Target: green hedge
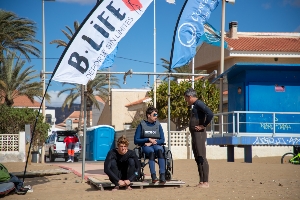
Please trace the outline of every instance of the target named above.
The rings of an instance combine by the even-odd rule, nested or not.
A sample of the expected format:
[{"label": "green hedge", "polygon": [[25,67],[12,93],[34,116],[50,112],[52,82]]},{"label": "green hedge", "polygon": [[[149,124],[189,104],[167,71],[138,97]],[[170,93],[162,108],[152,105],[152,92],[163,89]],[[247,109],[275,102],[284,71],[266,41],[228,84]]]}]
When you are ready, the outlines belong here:
[{"label": "green hedge", "polygon": [[31,130],[32,132],[37,117],[38,117],[33,140],[33,144],[34,146],[38,146],[42,145],[45,141],[48,135],[48,130],[50,129],[50,125],[48,123],[44,123],[43,120],[43,115],[41,114],[38,115],[38,111],[30,108],[19,108],[9,107],[4,104],[3,104],[1,105],[0,106],[0,134],[19,134],[19,132],[24,131],[25,131],[25,126],[26,124],[30,124]]}]

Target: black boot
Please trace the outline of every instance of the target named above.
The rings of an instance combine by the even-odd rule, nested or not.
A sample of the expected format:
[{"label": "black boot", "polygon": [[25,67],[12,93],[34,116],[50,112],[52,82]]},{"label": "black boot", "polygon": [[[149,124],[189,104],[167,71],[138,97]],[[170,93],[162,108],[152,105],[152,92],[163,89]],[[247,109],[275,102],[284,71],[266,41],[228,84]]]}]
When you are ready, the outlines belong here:
[{"label": "black boot", "polygon": [[165,183],[166,181],[165,177],[165,173],[161,173],[160,176],[159,182],[161,183]]},{"label": "black boot", "polygon": [[152,183],[156,183],[158,181],[158,177],[157,179],[156,174],[152,174],[151,173]]}]

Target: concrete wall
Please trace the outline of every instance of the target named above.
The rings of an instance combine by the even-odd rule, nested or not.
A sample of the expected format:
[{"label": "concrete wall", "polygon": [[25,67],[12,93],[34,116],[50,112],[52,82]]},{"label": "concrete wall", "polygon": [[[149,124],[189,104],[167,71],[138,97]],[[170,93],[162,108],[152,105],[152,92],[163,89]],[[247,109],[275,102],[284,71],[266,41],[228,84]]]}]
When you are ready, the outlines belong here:
[{"label": "concrete wall", "polygon": [[130,111],[125,105],[129,104],[138,100],[144,98],[149,90],[143,89],[112,89],[111,92],[111,106],[110,106],[106,103],[103,111],[98,122],[98,125],[110,125],[114,127],[116,131],[124,130],[124,124],[127,123],[131,123],[136,113],[136,111]]},{"label": "concrete wall", "polygon": [[[21,132],[17,135],[15,135],[1,134],[0,137],[1,137],[0,144],[1,147],[0,152],[0,163],[11,162],[25,162],[26,160],[27,152],[26,154],[25,132]],[[4,143],[6,143],[9,139],[11,144],[13,143],[13,145],[7,145],[4,147]],[[9,149],[5,151],[1,151],[4,149],[3,148],[7,149]],[[9,136],[10,138],[8,138],[6,137]],[[12,136],[14,137],[12,138],[11,138]]]},{"label": "concrete wall", "polygon": [[98,124],[99,118],[101,115],[104,109],[104,104],[100,102],[98,102],[98,104],[100,108],[100,111],[94,104],[92,107],[92,121],[91,126],[97,126]]}]

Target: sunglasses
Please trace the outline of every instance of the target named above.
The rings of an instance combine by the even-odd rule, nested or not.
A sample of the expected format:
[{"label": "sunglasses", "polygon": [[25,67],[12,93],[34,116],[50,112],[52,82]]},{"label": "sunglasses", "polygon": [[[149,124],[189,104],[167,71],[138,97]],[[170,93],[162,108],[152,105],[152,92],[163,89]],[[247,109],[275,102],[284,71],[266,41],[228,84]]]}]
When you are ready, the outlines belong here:
[{"label": "sunglasses", "polygon": [[157,117],[158,115],[159,114],[155,113],[154,112],[153,117]]}]

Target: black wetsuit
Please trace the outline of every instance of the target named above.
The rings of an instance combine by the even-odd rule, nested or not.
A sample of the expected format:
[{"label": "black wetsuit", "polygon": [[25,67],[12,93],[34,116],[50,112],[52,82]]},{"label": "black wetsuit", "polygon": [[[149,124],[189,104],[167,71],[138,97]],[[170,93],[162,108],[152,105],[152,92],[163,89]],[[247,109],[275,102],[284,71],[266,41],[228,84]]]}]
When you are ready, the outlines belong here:
[{"label": "black wetsuit", "polygon": [[134,181],[137,176],[140,172],[140,164],[137,157],[136,153],[132,150],[128,150],[126,154],[122,155],[118,153],[117,149],[113,149],[108,152],[108,153],[104,163],[104,171],[108,176],[111,182],[117,186],[118,186],[119,179],[120,180],[129,180],[130,182]]},{"label": "black wetsuit", "polygon": [[189,128],[191,132],[192,140],[192,148],[195,159],[197,163],[200,180],[200,182],[208,182],[209,168],[208,162],[206,158],[206,147],[205,143],[207,138],[206,131],[205,129],[200,131],[195,131],[195,126],[202,125],[206,127],[209,124],[213,117],[213,113],[212,112],[202,101],[198,100],[196,100],[193,105],[191,115]]}]

